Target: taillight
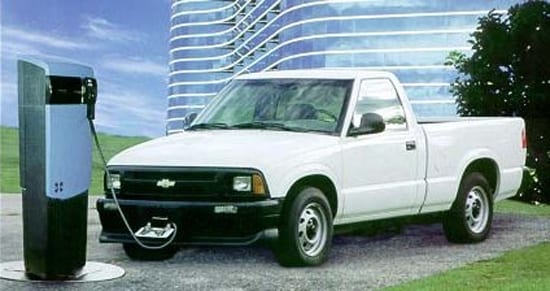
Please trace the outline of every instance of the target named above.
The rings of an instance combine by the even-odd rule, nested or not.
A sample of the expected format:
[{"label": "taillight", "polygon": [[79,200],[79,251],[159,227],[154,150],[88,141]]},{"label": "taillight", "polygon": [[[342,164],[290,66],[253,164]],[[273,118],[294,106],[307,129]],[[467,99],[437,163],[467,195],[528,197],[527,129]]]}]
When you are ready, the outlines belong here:
[{"label": "taillight", "polygon": [[525,128],[522,129],[521,139],[522,145],[522,149],[526,149],[527,147],[527,138]]}]

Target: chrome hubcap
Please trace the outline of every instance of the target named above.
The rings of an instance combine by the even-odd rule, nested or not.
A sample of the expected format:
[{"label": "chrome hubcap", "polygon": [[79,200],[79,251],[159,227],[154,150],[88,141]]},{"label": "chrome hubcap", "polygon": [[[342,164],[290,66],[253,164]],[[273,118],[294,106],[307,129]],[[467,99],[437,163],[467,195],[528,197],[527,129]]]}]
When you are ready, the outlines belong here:
[{"label": "chrome hubcap", "polygon": [[314,202],[309,204],[305,207],[300,215],[298,223],[298,237],[301,250],[308,256],[316,256],[321,252],[325,244],[327,235],[327,220],[320,204]]},{"label": "chrome hubcap", "polygon": [[469,191],[466,201],[465,214],[466,222],[471,231],[475,233],[480,233],[484,230],[486,226],[488,221],[489,211],[489,205],[486,191],[480,186],[475,186]]}]

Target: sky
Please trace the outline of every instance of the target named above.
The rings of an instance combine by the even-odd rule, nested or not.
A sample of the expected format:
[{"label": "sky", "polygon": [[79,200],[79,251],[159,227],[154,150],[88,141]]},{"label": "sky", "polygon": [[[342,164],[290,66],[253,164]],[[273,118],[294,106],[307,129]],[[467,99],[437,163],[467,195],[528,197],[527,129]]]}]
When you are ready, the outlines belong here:
[{"label": "sky", "polygon": [[63,0],[1,0],[0,4],[1,60],[0,123],[7,126],[17,126],[17,69],[16,64],[18,56],[29,55],[46,58],[60,58],[91,66],[94,70],[98,85],[98,98],[96,106],[96,125],[99,131],[120,135],[161,136],[165,134],[165,121],[167,101],[168,55],[169,24],[170,18],[170,0],[103,0],[85,1]]}]

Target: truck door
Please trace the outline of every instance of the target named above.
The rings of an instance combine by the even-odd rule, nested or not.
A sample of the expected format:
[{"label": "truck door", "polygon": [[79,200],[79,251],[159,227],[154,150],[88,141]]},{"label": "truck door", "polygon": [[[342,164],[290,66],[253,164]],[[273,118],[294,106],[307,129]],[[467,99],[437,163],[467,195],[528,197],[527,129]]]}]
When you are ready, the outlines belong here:
[{"label": "truck door", "polygon": [[417,180],[417,153],[415,132],[408,127],[405,112],[397,93],[391,81],[384,78],[362,80],[360,86],[359,95],[356,103],[350,128],[359,127],[363,113],[376,113],[384,119],[385,129],[378,133],[351,135],[346,136],[343,141],[343,180],[344,208],[343,219],[350,222],[367,218],[381,218],[390,216],[411,214],[416,198],[417,183],[422,182]]}]

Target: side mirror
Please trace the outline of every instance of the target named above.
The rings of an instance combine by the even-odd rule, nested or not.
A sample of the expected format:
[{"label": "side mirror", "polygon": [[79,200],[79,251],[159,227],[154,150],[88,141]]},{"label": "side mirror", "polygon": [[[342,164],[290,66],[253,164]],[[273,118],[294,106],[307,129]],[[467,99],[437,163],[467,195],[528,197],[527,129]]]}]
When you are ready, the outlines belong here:
[{"label": "side mirror", "polygon": [[382,116],[376,113],[366,113],[362,115],[360,125],[358,128],[350,128],[349,133],[350,136],[354,136],[364,134],[370,134],[382,132],[385,130],[385,123]]},{"label": "side mirror", "polygon": [[199,115],[195,112],[194,112],[187,115],[184,120],[184,126],[185,128],[189,127],[196,118]]}]

